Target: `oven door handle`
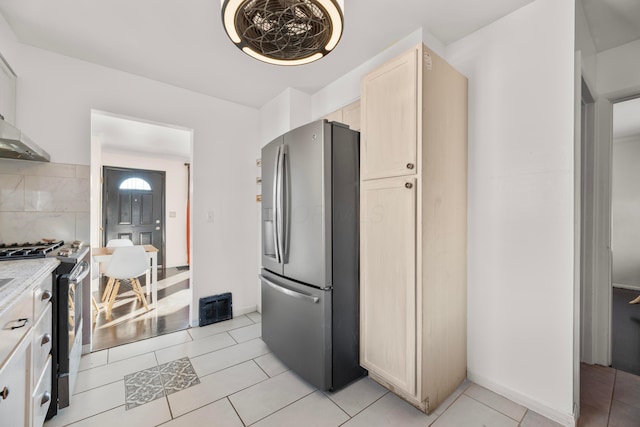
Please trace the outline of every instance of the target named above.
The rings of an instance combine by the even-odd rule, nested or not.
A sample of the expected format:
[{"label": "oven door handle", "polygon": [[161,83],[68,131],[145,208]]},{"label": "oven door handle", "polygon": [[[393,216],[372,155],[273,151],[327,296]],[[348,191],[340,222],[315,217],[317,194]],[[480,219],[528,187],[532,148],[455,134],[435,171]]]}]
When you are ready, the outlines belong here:
[{"label": "oven door handle", "polygon": [[86,261],[82,261],[76,265],[71,272],[69,276],[69,283],[79,284],[90,272],[90,264]]}]

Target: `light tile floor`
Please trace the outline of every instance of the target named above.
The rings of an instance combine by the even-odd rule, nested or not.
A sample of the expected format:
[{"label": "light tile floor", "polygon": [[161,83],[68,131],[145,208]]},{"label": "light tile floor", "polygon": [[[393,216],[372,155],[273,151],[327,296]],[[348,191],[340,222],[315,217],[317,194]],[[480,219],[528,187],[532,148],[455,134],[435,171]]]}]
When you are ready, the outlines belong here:
[{"label": "light tile floor", "polygon": [[597,365],[589,365],[582,363],[581,368],[581,414],[578,427],[635,427],[640,426],[640,376],[635,375],[611,368]]},{"label": "light tile floor", "polygon": [[[317,390],[290,371],[271,353],[260,337],[260,313],[250,313],[228,321],[153,338],[83,356],[76,388],[69,407],[61,410],[57,416],[45,423],[45,427],[70,426],[164,426],[169,427],[203,425],[230,427],[259,426],[329,426],[364,427],[387,426],[418,427],[517,426],[530,427],[559,425],[478,385],[466,381],[438,408],[430,415],[424,414],[366,377],[361,379],[334,393]],[[190,362],[189,379],[177,389],[163,383],[165,392],[160,398],[138,405],[128,405],[125,383],[133,374],[156,369],[160,370],[169,363],[181,359]]]}]

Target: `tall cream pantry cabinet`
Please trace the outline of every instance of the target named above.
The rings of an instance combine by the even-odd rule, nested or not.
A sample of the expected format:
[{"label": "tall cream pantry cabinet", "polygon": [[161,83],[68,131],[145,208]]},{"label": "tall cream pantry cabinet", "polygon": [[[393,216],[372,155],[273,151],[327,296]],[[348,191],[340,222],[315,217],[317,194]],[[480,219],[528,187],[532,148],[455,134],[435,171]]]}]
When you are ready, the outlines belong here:
[{"label": "tall cream pantry cabinet", "polygon": [[428,48],[421,44],[367,74],[361,81],[361,179],[360,362],[369,372],[370,377],[427,413],[432,411],[466,378],[466,311],[467,79]]}]

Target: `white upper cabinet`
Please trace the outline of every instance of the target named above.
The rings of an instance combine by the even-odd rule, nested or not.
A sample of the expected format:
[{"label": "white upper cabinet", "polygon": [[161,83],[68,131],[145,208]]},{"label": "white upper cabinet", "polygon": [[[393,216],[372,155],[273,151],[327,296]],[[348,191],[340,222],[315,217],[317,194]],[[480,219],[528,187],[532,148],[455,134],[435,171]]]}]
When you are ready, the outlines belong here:
[{"label": "white upper cabinet", "polygon": [[411,50],[377,69],[364,77],[361,86],[361,94],[362,128],[367,130],[361,135],[361,176],[363,180],[415,174],[417,163],[418,109],[418,97],[420,89],[418,79],[418,50]]},{"label": "white upper cabinet", "polygon": [[11,69],[2,56],[0,54],[0,113],[4,118],[5,121],[15,125],[16,107],[16,76]]}]

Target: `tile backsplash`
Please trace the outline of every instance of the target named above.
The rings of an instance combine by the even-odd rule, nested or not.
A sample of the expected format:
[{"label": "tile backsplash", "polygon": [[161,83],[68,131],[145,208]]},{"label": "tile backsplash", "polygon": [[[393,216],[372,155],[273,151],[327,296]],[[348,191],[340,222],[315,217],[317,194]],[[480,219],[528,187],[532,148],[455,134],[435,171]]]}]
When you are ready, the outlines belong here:
[{"label": "tile backsplash", "polygon": [[0,159],[0,243],[22,243],[28,241],[32,242],[47,238],[69,241],[78,240],[89,241],[90,235],[89,217],[90,205],[90,167],[85,165],[60,164],[7,159]]}]

